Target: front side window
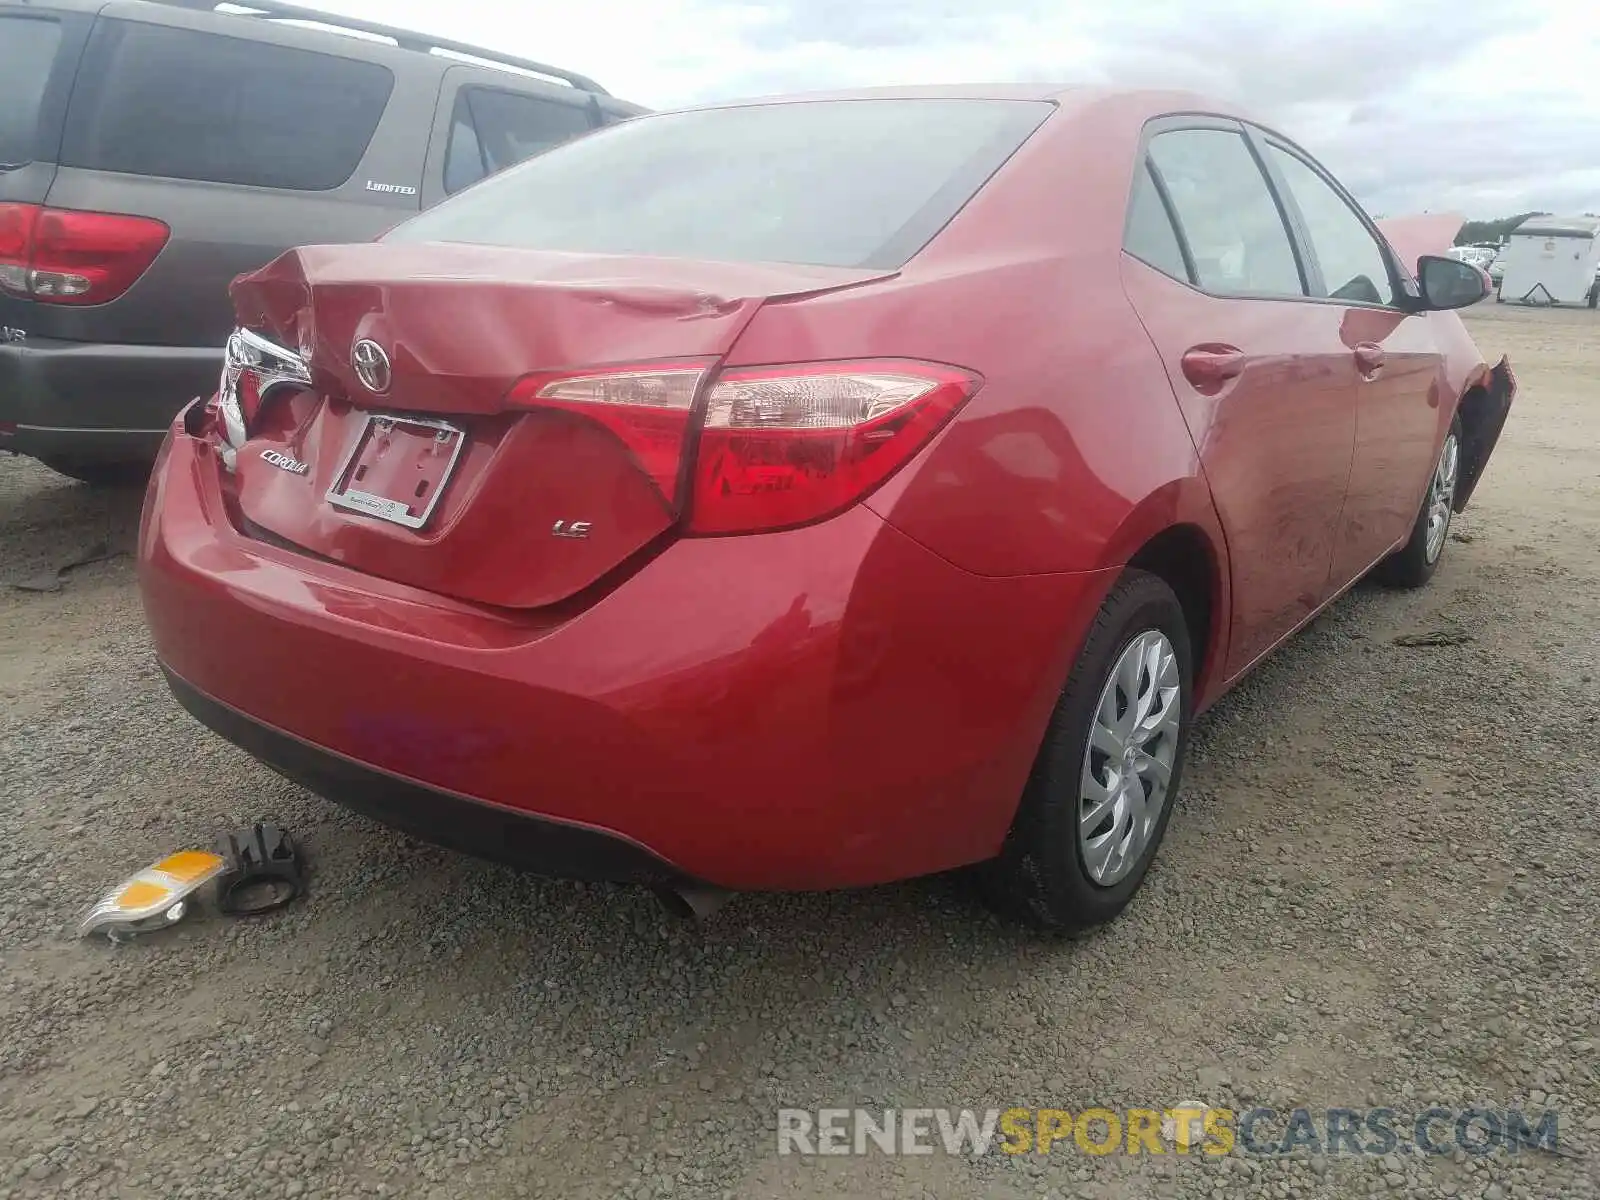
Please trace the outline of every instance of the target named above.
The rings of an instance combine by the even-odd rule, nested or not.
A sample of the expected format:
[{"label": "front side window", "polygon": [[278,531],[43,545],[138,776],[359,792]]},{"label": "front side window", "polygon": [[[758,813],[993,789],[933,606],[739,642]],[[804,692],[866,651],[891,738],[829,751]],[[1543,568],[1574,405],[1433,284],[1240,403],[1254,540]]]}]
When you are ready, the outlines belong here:
[{"label": "front side window", "polygon": [[1198,286],[1212,293],[1275,296],[1305,295],[1290,236],[1266,180],[1241,133],[1199,127],[1157,134],[1150,142],[1150,157],[1166,186],[1194,263]]},{"label": "front side window", "polygon": [[1269,145],[1267,155],[1284,181],[1302,217],[1323,278],[1325,295],[1335,299],[1372,304],[1397,303],[1387,259],[1380,245],[1351,206],[1306,161],[1276,145]]}]

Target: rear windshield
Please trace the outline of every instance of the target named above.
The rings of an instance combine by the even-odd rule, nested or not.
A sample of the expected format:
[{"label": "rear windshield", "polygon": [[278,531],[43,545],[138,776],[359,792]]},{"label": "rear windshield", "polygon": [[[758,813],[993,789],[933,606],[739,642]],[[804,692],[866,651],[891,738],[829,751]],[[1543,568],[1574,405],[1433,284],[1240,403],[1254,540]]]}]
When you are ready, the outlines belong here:
[{"label": "rear windshield", "polygon": [[121,173],[299,190],[326,190],[340,186],[354,174],[387,103],[394,79],[383,65],[256,41],[147,24],[101,20],[91,38],[71,101],[62,153],[63,165]]},{"label": "rear windshield", "polygon": [[478,185],[392,230],[384,240],[462,242],[564,251],[893,269],[899,267],[935,235],[1050,113],[1049,103],[980,100],[898,99],[816,101],[710,109],[638,118],[560,146]]},{"label": "rear windshield", "polygon": [[52,68],[61,34],[60,26],[52,20],[6,15],[0,17],[0,168],[25,165],[35,158],[40,106]]}]

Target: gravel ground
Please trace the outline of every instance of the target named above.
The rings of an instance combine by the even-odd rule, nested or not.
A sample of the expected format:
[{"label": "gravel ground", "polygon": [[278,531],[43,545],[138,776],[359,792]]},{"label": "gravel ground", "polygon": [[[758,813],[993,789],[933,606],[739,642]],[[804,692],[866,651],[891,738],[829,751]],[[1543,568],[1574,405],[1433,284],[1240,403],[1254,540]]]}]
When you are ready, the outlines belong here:
[{"label": "gravel ground", "polygon": [[[666,919],[643,892],[530,878],[411,842],[291,787],[191,722],[168,697],[147,651],[130,560],[139,497],[92,492],[21,460],[0,460],[0,579],[31,579],[69,559],[112,555],[65,572],[55,593],[0,589],[0,1024],[0,1196],[123,1197],[1097,1197],[1600,1197],[1600,889],[1596,883],[1600,629],[1600,327],[1594,313],[1489,306],[1468,315],[1485,353],[1511,352],[1524,388],[1496,458],[1431,587],[1413,595],[1358,588],[1220,705],[1198,728],[1179,814],[1142,896],[1114,926],[1078,944],[1041,941],[991,919],[949,880],[826,896],[740,897],[703,927]],[[779,1106],[1167,1106],[1193,1098],[1236,1107],[1518,1104],[1559,1110],[1563,1154],[1193,1159],[1142,1156],[778,1157],[774,1131]],[[70,940],[70,921],[97,892],[155,857],[269,813],[299,833],[316,865],[308,901],[255,923],[205,917],[124,948]],[[1471,637],[1460,644],[1406,649],[1395,636],[1444,629]]]}]

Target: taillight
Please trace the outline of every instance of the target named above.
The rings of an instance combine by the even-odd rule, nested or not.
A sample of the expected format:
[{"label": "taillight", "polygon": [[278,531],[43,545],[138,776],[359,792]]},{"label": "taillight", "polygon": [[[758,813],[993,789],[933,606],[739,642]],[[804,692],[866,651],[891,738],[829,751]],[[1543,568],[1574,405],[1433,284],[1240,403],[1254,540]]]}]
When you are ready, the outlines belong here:
[{"label": "taillight", "polygon": [[[696,400],[711,364],[707,359],[621,366],[600,371],[528,376],[513,386],[508,402],[519,408],[562,408],[597,422],[618,436],[675,512],[688,508],[687,533],[708,535],[770,531],[822,520],[858,502],[916,454],[980,385],[979,376],[955,367],[901,359],[734,368],[719,373],[697,411]],[[693,451],[695,465],[686,495],[679,495],[684,459]]]},{"label": "taillight", "polygon": [[235,329],[226,344],[217,397],[217,406],[225,439],[234,449],[244,446],[264,402],[273,391],[283,387],[301,389],[310,386],[310,369],[302,355],[247,329]]},{"label": "taillight", "polygon": [[93,306],[117,299],[145,272],[168,241],[170,231],[163,222],[144,217],[49,208],[23,204],[0,204],[0,289],[46,303]]},{"label": "taillight", "polygon": [[28,290],[28,269],[34,230],[40,208],[34,205],[0,204],[0,289],[17,294],[26,294]]},{"label": "taillight", "polygon": [[712,360],[677,360],[621,366],[596,372],[530,375],[518,381],[507,399],[512,406],[572,411],[600,424],[613,433],[632,454],[674,512],[680,507],[679,482],[694,400]]},{"label": "taillight", "polygon": [[979,386],[978,376],[954,367],[928,363],[888,360],[728,370],[719,376],[708,399],[697,455],[689,532],[703,534],[747,533],[796,526],[829,517],[862,499],[917,453]]}]

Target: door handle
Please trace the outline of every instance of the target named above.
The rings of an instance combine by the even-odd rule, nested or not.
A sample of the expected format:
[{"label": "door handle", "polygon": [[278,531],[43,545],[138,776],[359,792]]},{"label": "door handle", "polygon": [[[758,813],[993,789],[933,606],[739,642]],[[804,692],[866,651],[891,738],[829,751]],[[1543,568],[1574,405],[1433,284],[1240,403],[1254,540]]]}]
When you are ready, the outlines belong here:
[{"label": "door handle", "polygon": [[1364,378],[1371,379],[1377,377],[1385,362],[1386,357],[1382,347],[1371,343],[1362,343],[1354,347],[1353,353],[1359,369]]},{"label": "door handle", "polygon": [[1223,344],[1203,344],[1191,348],[1183,354],[1180,363],[1184,376],[1196,390],[1204,394],[1214,394],[1242,373],[1247,361],[1246,355],[1236,347]]}]

